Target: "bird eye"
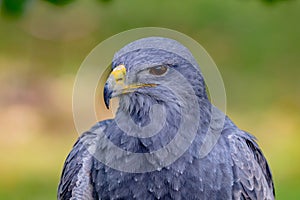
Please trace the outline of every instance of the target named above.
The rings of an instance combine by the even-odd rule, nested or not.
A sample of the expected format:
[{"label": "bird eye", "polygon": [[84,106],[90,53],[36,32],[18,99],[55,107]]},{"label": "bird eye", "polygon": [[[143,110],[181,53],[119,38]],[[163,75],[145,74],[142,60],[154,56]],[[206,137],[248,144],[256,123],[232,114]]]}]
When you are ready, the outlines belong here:
[{"label": "bird eye", "polygon": [[166,66],[162,65],[158,66],[152,67],[149,69],[149,73],[153,75],[163,75],[165,72],[166,74],[166,72],[168,68]]}]

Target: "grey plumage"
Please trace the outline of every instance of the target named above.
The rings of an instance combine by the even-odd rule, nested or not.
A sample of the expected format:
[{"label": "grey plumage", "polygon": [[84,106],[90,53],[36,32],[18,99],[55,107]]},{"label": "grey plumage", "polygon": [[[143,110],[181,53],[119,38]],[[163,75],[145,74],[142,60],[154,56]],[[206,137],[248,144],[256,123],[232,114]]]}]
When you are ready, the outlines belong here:
[{"label": "grey plumage", "polygon": [[[201,72],[189,51],[176,41],[164,38],[147,38],[137,41],[125,47],[116,54],[112,63],[113,68],[122,64],[126,67],[126,84],[139,83],[156,84],[156,87],[141,87],[131,92],[119,95],[120,103],[115,119],[107,120],[99,122],[79,138],[66,160],[58,189],[58,199],[274,199],[274,189],[271,172],[266,160],[256,142],[254,137],[236,127],[230,119],[226,116],[220,137],[216,144],[208,155],[202,158],[199,153],[211,121],[212,110],[216,109],[209,101],[205,89],[205,84]],[[178,81],[173,79],[172,73],[180,73],[192,87],[200,113],[197,120],[199,124],[195,137],[188,149],[173,163],[156,170],[143,173],[132,173],[116,170],[101,162],[92,155],[88,148],[93,145],[99,155],[110,146],[104,144],[100,147],[101,139],[97,133],[103,133],[113,144],[126,151],[137,153],[147,153],[156,151],[167,145],[176,135],[182,119],[181,110],[185,100],[190,99],[190,95]],[[155,136],[140,138],[124,133],[117,123],[117,117],[130,116],[134,123],[142,127],[148,125],[151,120],[151,107],[155,104],[165,105],[166,111],[166,122],[161,130]],[[146,69],[159,65],[168,66],[169,70],[165,76],[149,76]],[[174,84],[182,94],[183,99],[179,99],[163,85]],[[167,51],[148,45],[154,43],[170,46],[172,51]],[[143,161],[145,165],[153,165],[158,160],[147,158]],[[111,98],[112,93],[106,84],[105,98]],[[119,160],[118,155],[103,155],[110,159]],[[191,112],[191,119],[197,117]]]}]

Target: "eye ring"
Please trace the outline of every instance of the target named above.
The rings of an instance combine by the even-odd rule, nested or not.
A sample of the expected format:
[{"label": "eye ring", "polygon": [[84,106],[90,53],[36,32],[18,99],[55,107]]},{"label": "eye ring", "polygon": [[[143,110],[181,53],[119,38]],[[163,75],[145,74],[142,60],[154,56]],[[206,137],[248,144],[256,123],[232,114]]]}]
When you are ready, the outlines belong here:
[{"label": "eye ring", "polygon": [[167,72],[168,68],[167,66],[163,65],[159,65],[154,67],[149,68],[149,73],[153,75],[159,76],[165,74]]}]

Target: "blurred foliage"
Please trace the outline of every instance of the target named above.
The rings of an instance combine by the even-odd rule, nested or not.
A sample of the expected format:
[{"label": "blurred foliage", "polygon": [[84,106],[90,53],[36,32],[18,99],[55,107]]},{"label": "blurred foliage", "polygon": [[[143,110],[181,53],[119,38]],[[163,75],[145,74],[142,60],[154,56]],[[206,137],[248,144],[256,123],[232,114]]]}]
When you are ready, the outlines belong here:
[{"label": "blurred foliage", "polygon": [[[57,185],[64,160],[74,142],[78,136],[72,122],[72,89],[76,73],[81,63],[92,49],[103,40],[119,32],[136,27],[151,26],[171,28],[187,34],[199,42],[210,54],[218,66],[223,78],[226,89],[228,114],[239,127],[254,134],[268,159],[274,176],[277,199],[300,199],[300,155],[299,143],[300,137],[300,93],[299,89],[300,61],[300,28],[299,24],[300,14],[300,3],[296,0],[278,1],[278,3],[262,3],[263,0],[192,0],[188,1],[158,0],[145,1],[135,0],[111,1],[108,7],[99,0],[85,1],[81,0],[71,1],[65,6],[55,6],[44,0],[21,1],[13,0],[2,0],[2,9],[21,10],[18,20],[8,20],[0,18],[0,146],[1,157],[0,176],[0,199],[35,199],[40,200],[55,199]],[[107,117],[103,103],[99,101],[99,109],[103,115],[98,118]]]},{"label": "blurred foliage", "polygon": [[2,0],[1,2],[0,0],[1,6],[1,11],[5,13],[6,14],[12,15],[19,16],[23,13],[27,2],[29,1],[27,0]]},{"label": "blurred foliage", "polygon": [[75,0],[44,0],[51,3],[55,5],[65,5],[74,1]]},{"label": "blurred foliage", "polygon": [[[2,0],[1,10],[6,14],[10,16],[21,16],[24,12],[25,8],[27,4],[31,3],[32,0]],[[74,0],[43,0],[51,3],[55,5],[62,6],[70,3],[76,1]],[[285,0],[260,0],[267,3],[272,4],[276,2],[283,1],[287,1]],[[96,1],[103,2],[109,2],[112,0],[98,0]],[[1,0],[0,2],[1,4]]]},{"label": "blurred foliage", "polygon": [[281,1],[288,1],[286,0],[262,0],[263,2],[272,3],[278,2]]},{"label": "blurred foliage", "polygon": [[[30,6],[27,4],[31,4],[32,3],[31,1],[33,0],[2,0],[1,2],[0,0],[1,9],[4,14],[8,16],[20,17],[24,12],[27,6]],[[46,1],[54,5],[61,6],[62,6],[66,5],[75,1],[76,0],[39,0],[42,1]],[[97,0],[97,1],[107,3],[105,2],[109,2],[112,0]]]}]

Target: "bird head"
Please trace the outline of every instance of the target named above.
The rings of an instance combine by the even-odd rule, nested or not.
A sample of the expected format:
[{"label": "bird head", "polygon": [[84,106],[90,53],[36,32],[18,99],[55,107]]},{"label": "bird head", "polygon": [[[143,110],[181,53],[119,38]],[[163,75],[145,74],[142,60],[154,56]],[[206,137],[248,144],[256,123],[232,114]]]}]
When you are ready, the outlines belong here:
[{"label": "bird head", "polygon": [[[185,47],[176,41],[171,39],[158,37],[150,37],[141,39],[128,44],[115,54],[112,64],[112,71],[108,78],[104,88],[104,99],[106,107],[109,108],[110,98],[119,97],[119,109],[132,113],[145,113],[149,112],[151,105],[158,103],[170,106],[180,106],[183,100],[182,98],[178,100],[178,93],[188,101],[189,95],[196,95],[197,97],[207,99],[203,77],[197,64],[189,50]],[[187,88],[187,83],[193,90],[193,94]],[[176,92],[171,88],[175,88]]]}]

